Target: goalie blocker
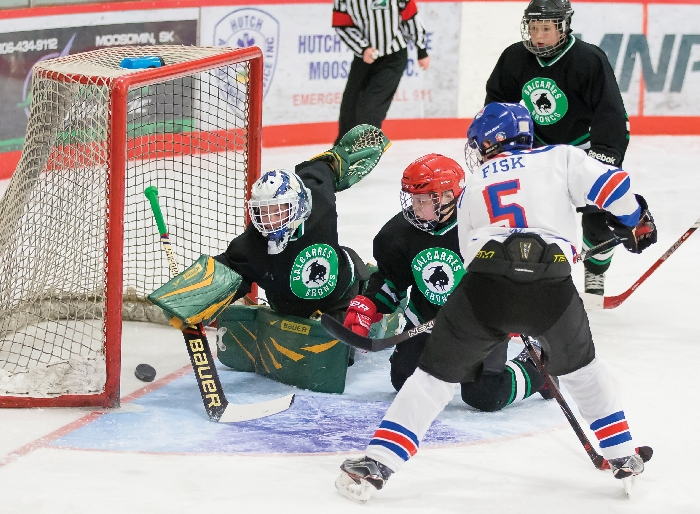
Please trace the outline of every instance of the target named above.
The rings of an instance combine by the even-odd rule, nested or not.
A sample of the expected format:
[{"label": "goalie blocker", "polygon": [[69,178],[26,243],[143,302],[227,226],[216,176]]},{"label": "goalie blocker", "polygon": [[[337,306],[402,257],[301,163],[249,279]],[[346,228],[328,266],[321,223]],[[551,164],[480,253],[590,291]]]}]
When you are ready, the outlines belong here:
[{"label": "goalie blocker", "polygon": [[183,272],[177,275],[147,297],[151,302],[161,308],[170,320],[171,325],[180,330],[186,325],[195,325],[199,323],[208,324],[216,318],[231,302],[242,281],[240,275],[230,268],[206,255],[201,255],[192,265]]}]

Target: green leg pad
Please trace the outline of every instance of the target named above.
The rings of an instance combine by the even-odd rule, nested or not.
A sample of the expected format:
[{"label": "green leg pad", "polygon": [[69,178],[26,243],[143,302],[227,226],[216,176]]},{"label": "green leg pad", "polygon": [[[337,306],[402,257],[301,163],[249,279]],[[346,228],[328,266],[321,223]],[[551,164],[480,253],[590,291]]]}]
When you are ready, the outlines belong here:
[{"label": "green leg pad", "polygon": [[230,305],[218,318],[219,332],[224,332],[220,339],[218,357],[221,363],[237,371],[253,371],[276,381],[317,392],[340,393],[344,391],[349,355],[349,347],[331,336],[324,330],[319,321],[291,316],[281,316],[262,306]]}]

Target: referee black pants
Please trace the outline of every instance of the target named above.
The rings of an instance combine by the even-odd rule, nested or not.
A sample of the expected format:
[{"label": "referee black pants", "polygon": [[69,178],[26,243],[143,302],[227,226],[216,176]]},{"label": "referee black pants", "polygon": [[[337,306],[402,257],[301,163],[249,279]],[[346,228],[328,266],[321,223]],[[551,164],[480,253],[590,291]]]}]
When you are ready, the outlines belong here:
[{"label": "referee black pants", "polygon": [[583,304],[570,277],[540,280],[528,283],[516,283],[505,277],[468,272],[436,316],[436,323],[417,366],[430,375],[449,383],[475,382],[482,376],[485,358],[512,333],[520,333],[534,337],[542,344],[544,365],[551,375],[565,375],[586,366],[594,359],[595,353],[587,316]]},{"label": "referee black pants", "polygon": [[367,64],[359,57],[355,56],[351,66],[341,103],[339,119],[339,133],[334,144],[338,144],[343,135],[358,124],[368,124],[381,128],[407,64],[408,56],[407,48],[379,58],[371,64]]}]

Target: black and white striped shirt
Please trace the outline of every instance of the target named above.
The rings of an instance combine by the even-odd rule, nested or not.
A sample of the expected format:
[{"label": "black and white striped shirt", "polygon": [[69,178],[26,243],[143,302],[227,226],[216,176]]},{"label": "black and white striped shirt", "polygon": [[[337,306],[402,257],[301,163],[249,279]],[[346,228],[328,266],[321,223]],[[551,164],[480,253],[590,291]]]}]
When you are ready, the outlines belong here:
[{"label": "black and white striped shirt", "polygon": [[415,0],[334,0],[334,5],[332,25],[343,40],[358,57],[362,57],[364,50],[370,47],[378,49],[379,56],[388,55],[407,47],[407,40],[411,40],[416,44],[419,60],[427,56],[425,37],[425,28],[418,14]]}]

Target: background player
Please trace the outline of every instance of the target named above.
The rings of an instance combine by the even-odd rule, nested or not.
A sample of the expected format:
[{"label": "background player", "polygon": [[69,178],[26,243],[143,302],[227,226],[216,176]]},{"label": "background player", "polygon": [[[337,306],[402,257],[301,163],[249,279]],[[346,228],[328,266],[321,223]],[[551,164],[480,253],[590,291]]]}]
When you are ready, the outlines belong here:
[{"label": "background player", "polygon": [[[576,39],[571,33],[571,20],[574,12],[568,0],[532,0],[525,10],[521,26],[522,42],[515,43],[504,50],[487,82],[485,104],[493,102],[523,102],[530,112],[534,122],[534,147],[556,144],[571,144],[587,150],[588,155],[608,165],[621,166],[629,141],[629,124],[618,85],[606,55],[599,47]],[[584,249],[592,247],[611,239],[612,235],[605,222],[605,213],[593,206],[581,207]],[[614,250],[612,249],[585,261],[585,292],[604,295],[604,274],[610,265]]]},{"label": "background player", "polygon": [[[450,158],[437,154],[428,154],[411,163],[402,174],[400,195],[402,210],[384,225],[373,241],[373,254],[379,269],[371,275],[366,291],[351,301],[344,324],[356,333],[367,337],[371,324],[381,319],[382,314],[391,314],[399,308],[410,290],[410,295],[403,311],[406,321],[405,331],[434,318],[465,273],[459,248],[456,203],[464,185],[465,175],[461,166]],[[463,400],[471,406],[484,411],[496,411],[514,402],[528,397],[543,387],[544,380],[531,361],[522,356],[507,362],[508,337],[485,359],[483,373],[478,381],[464,383],[461,388]],[[396,346],[390,359],[392,384],[398,392],[406,380],[415,370],[429,334],[424,333]]]},{"label": "background player", "polygon": [[[511,332],[537,336],[543,348],[542,358],[550,373],[558,375],[599,440],[599,445],[616,478],[624,479],[643,472],[644,463],[636,451],[622,407],[607,369],[596,355],[586,313],[570,275],[575,255],[576,226],[573,205],[578,208],[590,203],[607,209],[609,224],[630,252],[639,253],[656,241],[656,229],[644,199],[632,193],[629,177],[624,171],[607,167],[573,146],[560,145],[531,150],[534,128],[528,110],[519,104],[490,104],[477,114],[468,131],[469,147],[476,152],[475,166],[458,203],[458,224],[461,250],[468,272],[438,314],[433,331],[427,342],[417,370],[404,384],[368,445],[365,457],[345,460],[335,486],[346,497],[365,502],[375,490],[382,488],[388,478],[415,453],[429,426],[453,396],[456,384],[477,377],[483,359]],[[605,184],[620,183],[617,189],[608,189]]]}]

